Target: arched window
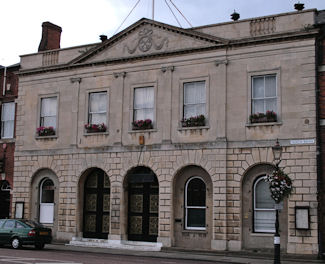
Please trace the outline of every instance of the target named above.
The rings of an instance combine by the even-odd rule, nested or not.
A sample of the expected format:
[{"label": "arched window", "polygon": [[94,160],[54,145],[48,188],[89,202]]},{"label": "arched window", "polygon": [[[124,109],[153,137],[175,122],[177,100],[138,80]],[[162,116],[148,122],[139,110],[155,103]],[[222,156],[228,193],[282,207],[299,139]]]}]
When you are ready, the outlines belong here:
[{"label": "arched window", "polygon": [[274,207],[275,203],[271,197],[271,193],[269,189],[269,184],[265,180],[266,176],[262,176],[257,179],[254,184],[254,232],[273,233],[275,232],[275,211]]},{"label": "arched window", "polygon": [[48,178],[43,179],[43,180],[40,185],[40,223],[53,223],[54,221],[54,192],[55,188],[54,184],[52,180]]},{"label": "arched window", "polygon": [[185,229],[200,230],[206,230],[206,185],[204,181],[199,177],[191,177],[187,182],[185,188]]}]

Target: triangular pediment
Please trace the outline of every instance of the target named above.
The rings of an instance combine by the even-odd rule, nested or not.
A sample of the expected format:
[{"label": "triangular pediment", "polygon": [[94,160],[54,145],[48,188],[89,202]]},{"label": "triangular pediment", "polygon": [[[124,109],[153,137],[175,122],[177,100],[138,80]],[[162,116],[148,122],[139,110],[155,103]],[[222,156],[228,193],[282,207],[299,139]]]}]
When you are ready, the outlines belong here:
[{"label": "triangular pediment", "polygon": [[141,19],[136,23],[109,39],[100,44],[74,60],[70,63],[95,63],[97,62],[124,59],[122,60],[141,57],[174,53],[207,48],[223,45],[228,42],[226,40],[191,30],[183,29],[158,22],[147,19]]}]

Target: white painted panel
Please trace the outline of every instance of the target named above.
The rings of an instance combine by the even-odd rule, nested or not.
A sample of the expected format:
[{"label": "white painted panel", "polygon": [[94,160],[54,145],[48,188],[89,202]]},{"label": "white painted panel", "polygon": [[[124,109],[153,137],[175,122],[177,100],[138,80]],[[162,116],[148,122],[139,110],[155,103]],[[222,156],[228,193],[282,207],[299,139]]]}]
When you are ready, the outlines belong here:
[{"label": "white painted panel", "polygon": [[40,223],[53,223],[54,217],[54,203],[42,203],[44,204],[40,204]]}]

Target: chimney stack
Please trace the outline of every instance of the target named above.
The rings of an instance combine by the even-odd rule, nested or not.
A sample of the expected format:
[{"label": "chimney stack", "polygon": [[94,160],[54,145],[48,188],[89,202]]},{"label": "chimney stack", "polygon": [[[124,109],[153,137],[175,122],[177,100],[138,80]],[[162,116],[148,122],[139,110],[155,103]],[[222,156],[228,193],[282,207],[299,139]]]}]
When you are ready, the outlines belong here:
[{"label": "chimney stack", "polygon": [[104,42],[107,40],[107,35],[101,35],[99,36],[101,41]]},{"label": "chimney stack", "polygon": [[60,47],[60,40],[62,29],[62,28],[56,25],[49,22],[44,22],[42,25],[42,37],[38,50],[39,52],[42,51],[57,49],[61,48]]}]

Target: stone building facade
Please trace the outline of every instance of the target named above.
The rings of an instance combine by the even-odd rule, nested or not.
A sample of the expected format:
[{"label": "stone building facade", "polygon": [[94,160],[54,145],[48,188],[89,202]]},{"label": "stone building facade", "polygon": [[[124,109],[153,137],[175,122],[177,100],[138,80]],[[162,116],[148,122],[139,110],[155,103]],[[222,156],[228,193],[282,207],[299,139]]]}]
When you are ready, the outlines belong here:
[{"label": "stone building facade", "polygon": [[[294,190],[292,195],[284,201],[280,216],[281,246],[284,252],[318,254],[318,225],[316,125],[316,60],[315,47],[318,30],[314,27],[316,10],[296,12],[187,29],[183,29],[147,19],[142,19],[116,35],[99,43],[26,55],[21,57],[17,120],[13,203],[24,202],[24,216],[51,226],[56,239],[80,242],[103,238],[107,245],[126,244],[130,241],[151,242],[162,246],[221,250],[272,249],[275,211],[263,178],[274,169],[272,148],[278,138],[283,150],[281,165],[293,181]],[[298,229],[296,221],[296,208],[309,208],[308,228]]]}]

